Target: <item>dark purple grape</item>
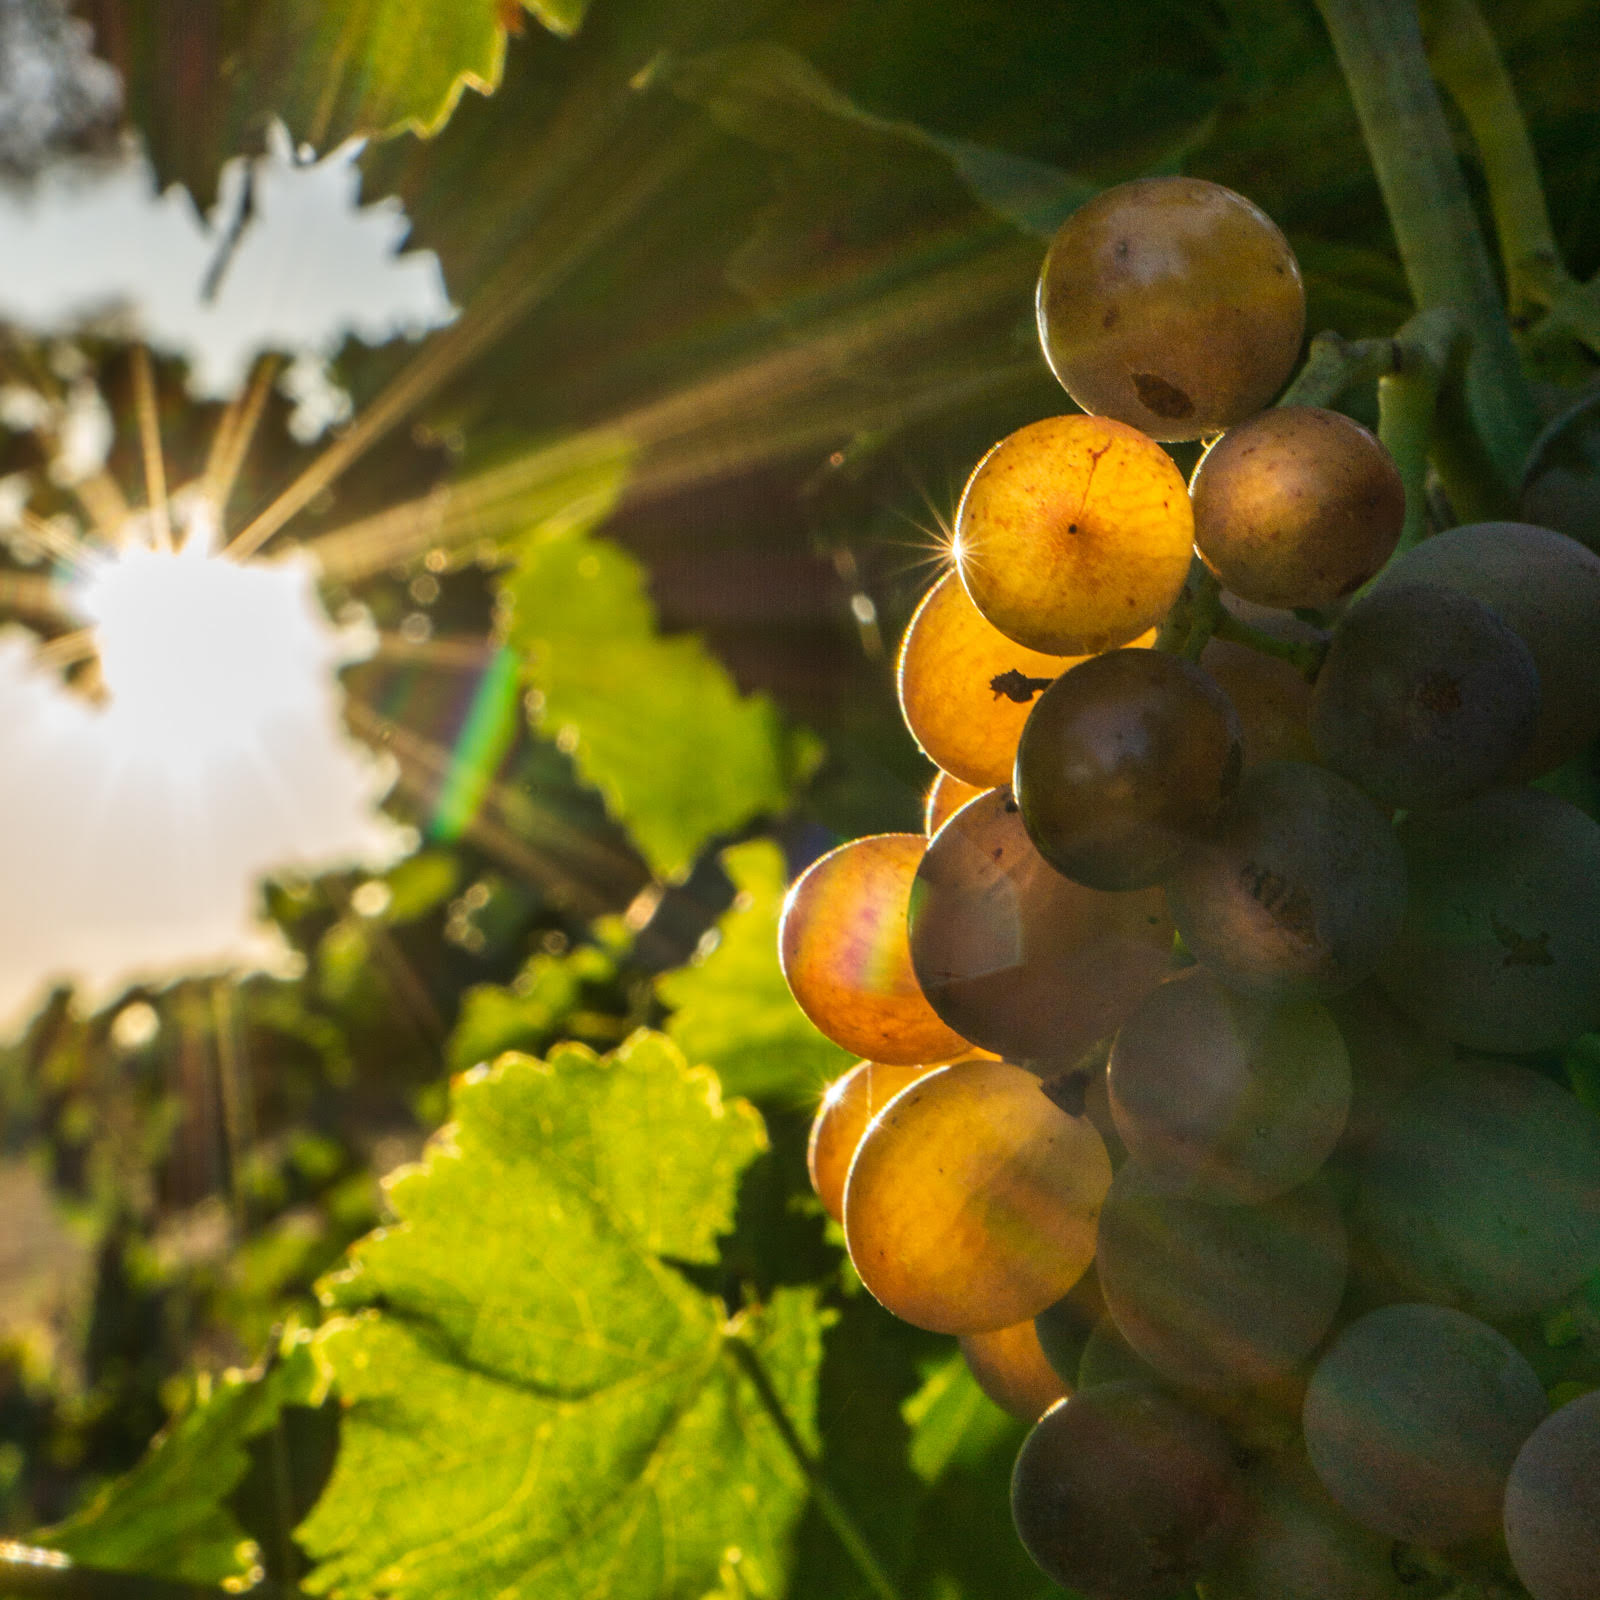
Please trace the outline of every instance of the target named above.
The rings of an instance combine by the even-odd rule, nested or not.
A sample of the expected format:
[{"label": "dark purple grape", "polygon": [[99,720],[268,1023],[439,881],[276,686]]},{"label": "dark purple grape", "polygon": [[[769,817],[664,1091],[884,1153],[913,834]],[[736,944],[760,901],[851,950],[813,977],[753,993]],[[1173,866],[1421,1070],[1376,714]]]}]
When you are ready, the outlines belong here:
[{"label": "dark purple grape", "polygon": [[1069,1061],[1115,1029],[1169,968],[1172,928],[1159,887],[1118,895],[1084,887],[1058,874],[1035,850],[1008,790],[995,790],[974,800],[951,817],[929,845],[912,887],[909,919],[911,962],[921,991],[948,1026],[973,1030],[962,1036],[1011,1060]]},{"label": "dark purple grape", "polygon": [[1330,1014],[1314,1000],[1271,1002],[1231,992],[1201,966],[1175,976],[1148,995],[1116,1036],[1110,1059],[1109,1090],[1115,1122],[1129,1153],[1153,1180],[1171,1191],[1223,1202],[1259,1202],[1284,1193],[1308,1180],[1332,1151],[1345,1124],[1351,1096],[1347,1048]]},{"label": "dark purple grape", "polygon": [[1533,1369],[1504,1336],[1486,1324],[1451,1308],[1415,1303],[1386,1306],[1366,1315],[1346,1329],[1315,1370],[1306,1394],[1303,1416],[1306,1446],[1314,1470],[1333,1498],[1362,1525],[1397,1538],[1429,1545],[1445,1545],[1492,1532],[1499,1522],[1507,1475],[1521,1445],[1546,1413],[1545,1393]]},{"label": "dark purple grape", "polygon": [[1394,582],[1424,582],[1451,587],[1491,607],[1527,645],[1538,668],[1542,694],[1541,711],[1530,746],[1517,760],[1509,776],[1522,780],[1552,769],[1582,751],[1600,732],[1600,625],[1600,557],[1562,534],[1529,523],[1492,522],[1460,526],[1425,540],[1390,564],[1379,581],[1383,588]]},{"label": "dark purple grape", "polygon": [[1496,789],[1448,809],[1409,817],[1396,832],[1407,866],[1409,901],[1398,936],[1381,961],[1379,980],[1400,1007],[1423,1024],[1472,1049],[1519,1054],[1559,1047],[1600,1022],[1600,825],[1579,809],[1540,789]]},{"label": "dark purple grape", "polygon": [[1487,606],[1458,591],[1429,583],[1386,583],[1351,607],[1339,624],[1313,693],[1311,731],[1327,763],[1384,805],[1409,809],[1448,804],[1471,796],[1491,784],[1528,745],[1542,704],[1538,671],[1527,645]]},{"label": "dark purple grape", "polygon": [[1505,1537],[1517,1575],[1535,1600],[1600,1600],[1600,1391],[1591,1391],[1553,1412],[1526,1440],[1513,1465],[1507,1483],[1504,1512]]},{"label": "dark purple grape", "polygon": [[1497,1321],[1556,1305],[1600,1267],[1600,1118],[1560,1085],[1530,1068],[1508,1062],[1458,1061],[1426,1076],[1390,1110],[1362,1166],[1358,1213],[1361,1225],[1397,1277],[1417,1297],[1448,1303]]},{"label": "dark purple grape", "polygon": [[1197,1389],[1228,1390],[1262,1386],[1289,1377],[1311,1353],[1331,1325],[1345,1286],[1348,1256],[1346,1234],[1331,1192],[1321,1179],[1260,1206],[1220,1205],[1159,1193],[1132,1162],[1119,1171],[1103,1204],[1099,1226],[1098,1267],[1101,1289],[1112,1317],[1134,1351],[1173,1382]]},{"label": "dark purple grape", "polygon": [[1241,1483],[1228,1436],[1217,1424],[1149,1385],[1124,1381],[1083,1390],[1045,1414],[1025,1441],[1013,1471],[1011,1497],[1016,1530],[1029,1555],[1051,1579],[1094,1600],[1168,1600],[1226,1553],[1242,1512]]},{"label": "dark purple grape", "polygon": [[1193,954],[1231,987],[1268,998],[1324,997],[1354,986],[1373,971],[1398,932],[1405,907],[1405,864],[1387,817],[1350,782],[1325,769],[1297,762],[1275,762],[1246,773],[1235,801],[1211,837],[1194,846],[1167,884],[1168,902],[1180,933]]},{"label": "dark purple grape", "polygon": [[1017,749],[1014,790],[1030,835],[1042,855],[1064,875],[1098,890],[1125,890],[1153,885],[1169,875],[1195,837],[1209,828],[1237,787],[1242,761],[1241,726],[1227,697],[1205,671],[1165,651],[1118,650],[1085,661],[1059,676],[1033,705]]}]

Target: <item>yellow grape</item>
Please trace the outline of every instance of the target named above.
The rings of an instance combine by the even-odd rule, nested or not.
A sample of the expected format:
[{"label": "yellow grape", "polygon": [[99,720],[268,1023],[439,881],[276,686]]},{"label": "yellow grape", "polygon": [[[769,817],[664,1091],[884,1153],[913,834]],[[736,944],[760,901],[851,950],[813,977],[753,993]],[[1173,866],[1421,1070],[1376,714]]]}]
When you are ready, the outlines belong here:
[{"label": "yellow grape", "polygon": [[960,1348],[968,1366],[980,1388],[1000,1408],[1026,1422],[1033,1423],[1052,1405],[1067,1396],[1067,1386],[1046,1356],[1032,1318],[1006,1328],[961,1336]]},{"label": "yellow grape", "polygon": [[933,1068],[918,1064],[898,1065],[863,1061],[835,1081],[828,1089],[814,1119],[808,1144],[807,1161],[811,1183],[830,1217],[842,1223],[844,1189],[851,1161],[870,1120],[902,1089]]},{"label": "yellow grape", "polygon": [[966,1060],[927,1075],[908,1087],[870,1124],[851,1167],[845,1193],[844,1225],[851,1258],[866,1287],[892,1313],[930,1331],[961,1334],[998,1330],[1037,1315],[1070,1291],[1093,1259],[1098,1215],[1113,1174],[1103,1140],[1088,1120],[1067,1115],[1045,1095],[1037,1078],[1017,1066],[994,1060]]},{"label": "yellow grape", "polygon": [[779,926],[780,965],[796,1002],[818,1030],[845,1049],[871,1060],[903,1065],[949,1060],[965,1052],[969,1043],[939,1019],[922,994],[911,967],[906,927],[910,889],[928,841],[920,834],[895,833],[870,836],[842,845],[815,862],[788,892]]},{"label": "yellow grape", "polygon": [[1162,619],[1181,590],[1192,558],[1193,524],[1187,487],[1169,455],[1137,429],[1105,417],[1059,416],[1029,424],[996,445],[977,467],[965,488],[956,521],[956,555],[963,585],[979,611],[1005,636],[1033,650],[1059,655],[1093,654],[1130,643]]},{"label": "yellow grape", "polygon": [[924,807],[924,831],[931,838],[955,811],[984,792],[984,788],[966,783],[942,770],[935,778],[929,788]]}]

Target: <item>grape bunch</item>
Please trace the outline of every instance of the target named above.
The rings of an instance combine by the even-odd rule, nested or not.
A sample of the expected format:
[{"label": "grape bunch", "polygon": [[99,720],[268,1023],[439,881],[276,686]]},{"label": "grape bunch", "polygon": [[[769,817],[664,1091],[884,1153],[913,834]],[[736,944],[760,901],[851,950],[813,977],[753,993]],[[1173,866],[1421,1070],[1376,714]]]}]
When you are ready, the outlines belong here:
[{"label": "grape bunch", "polygon": [[[1204,1600],[1362,1600],[1447,1590],[1464,1561],[1539,1600],[1600,1598],[1600,1366],[1580,1338],[1552,1352],[1545,1321],[1588,1285],[1590,1323],[1600,1302],[1600,1120],[1567,1085],[1561,1054],[1600,1023],[1600,825],[1566,794],[1600,732],[1600,558],[1565,536],[1525,523],[1483,523],[1438,531],[1398,554],[1406,491],[1382,443],[1341,412],[1272,401],[1300,352],[1305,302],[1295,258],[1273,222],[1239,194],[1196,179],[1123,184],[1079,209],[1053,241],[1038,285],[1039,334],[1052,369],[1083,413],[1040,419],[999,442],[972,472],[956,516],[953,566],[916,609],[900,650],[899,696],[908,730],[937,767],[924,835],[886,834],[844,843],[795,882],[780,925],[781,963],[797,1002],[823,1033],[864,1059],[829,1090],[811,1131],[810,1174],[867,1290],[911,1324],[955,1336],[982,1389],[1030,1424],[1011,1492],[1020,1541],[1048,1576],[1094,1600],[1164,1600],[1197,1584]],[[1162,441],[1207,441],[1188,485]],[[1216,624],[1196,630],[1192,597],[1209,583]]]}]

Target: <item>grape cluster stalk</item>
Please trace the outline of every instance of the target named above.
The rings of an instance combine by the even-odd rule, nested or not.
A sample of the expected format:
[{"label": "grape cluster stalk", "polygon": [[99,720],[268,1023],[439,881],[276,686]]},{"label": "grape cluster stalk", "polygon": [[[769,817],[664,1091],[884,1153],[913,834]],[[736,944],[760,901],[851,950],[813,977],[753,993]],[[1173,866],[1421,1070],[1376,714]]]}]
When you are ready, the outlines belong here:
[{"label": "grape cluster stalk", "polygon": [[[1112,188],[1074,213],[1051,244],[1038,287],[1039,334],[1050,366],[1082,412],[1036,420],[995,445],[970,475],[955,518],[954,567],[924,597],[902,641],[898,692],[908,730],[937,767],[924,835],[872,835],[832,850],[792,886],[780,926],[781,963],[797,1002],[824,1034],[865,1058],[827,1093],[811,1132],[811,1176],[865,1286],[894,1315],[957,1338],[975,1378],[996,1402],[1032,1424],[1012,1477],[1016,1532],[1046,1575],[1094,1600],[1348,1600],[1442,1592],[1465,1569],[1493,1592],[1550,1600],[1600,1600],[1600,1391],[1543,1338],[1545,1321],[1600,1274],[1600,1119],[1566,1086],[1561,1054],[1600,1024],[1600,827],[1564,783],[1600,734],[1600,556],[1530,523],[1481,523],[1440,530],[1396,554],[1408,513],[1402,477],[1379,439],[1340,411],[1272,401],[1290,376],[1305,330],[1296,258],[1274,223],[1240,194],[1194,178],[1154,178]],[[1207,442],[1187,485],[1163,443]]]}]

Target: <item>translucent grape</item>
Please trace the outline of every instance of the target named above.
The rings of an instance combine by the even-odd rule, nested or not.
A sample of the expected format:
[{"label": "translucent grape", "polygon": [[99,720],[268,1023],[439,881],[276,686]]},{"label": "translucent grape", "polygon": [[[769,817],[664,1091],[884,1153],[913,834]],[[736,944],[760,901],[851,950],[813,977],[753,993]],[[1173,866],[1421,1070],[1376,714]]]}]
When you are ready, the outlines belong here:
[{"label": "translucent grape", "polygon": [[1190,440],[1229,427],[1266,405],[1286,380],[1299,352],[1304,325],[1304,295],[1297,263],[1281,232],[1254,204],[1229,189],[1192,177],[1140,179],[1105,191],[1075,211],[1055,236],[1041,272],[1037,304],[1041,344],[1058,380],[1083,410],[1122,420],[1161,440]]},{"label": "translucent grape", "polygon": [[1408,818],[1397,830],[1409,877],[1409,902],[1398,937],[1383,958],[1378,977],[1397,1004],[1423,1024],[1472,1049],[1516,1054],[1554,1048],[1600,1023],[1600,826],[1579,809],[1540,789],[1496,789],[1450,808]]},{"label": "translucent grape", "polygon": [[1358,1522],[1383,1534],[1427,1545],[1446,1545],[1491,1532],[1499,1525],[1507,1475],[1519,1449],[1546,1412],[1545,1394],[1533,1369],[1502,1334],[1451,1307],[1399,1303],[1370,1312],[1346,1329],[1319,1363],[1308,1386],[1303,1415],[1307,1454],[1327,1492]]},{"label": "translucent grape", "polygon": [[1171,1381],[1199,1389],[1234,1389],[1263,1385],[1288,1377],[1318,1344],[1333,1320],[1346,1279],[1347,1241],[1334,1199],[1321,1179],[1260,1206],[1219,1205],[1159,1193],[1132,1162],[1119,1171],[1102,1210],[1097,1261],[1102,1293],[1119,1330],[1136,1352]]},{"label": "translucent grape", "polygon": [[1431,584],[1390,582],[1353,604],[1339,623],[1317,681],[1310,717],[1313,735],[1328,764],[1386,806],[1413,808],[1443,805],[1469,797],[1494,781],[1530,742],[1542,703],[1538,672],[1529,648],[1489,607],[1460,592]]},{"label": "translucent grape", "polygon": [[1493,522],[1460,526],[1425,540],[1390,564],[1380,582],[1432,582],[1456,589],[1491,607],[1528,644],[1538,670],[1543,695],[1533,740],[1507,776],[1521,780],[1555,768],[1587,747],[1600,731],[1600,675],[1594,668],[1600,657],[1600,557],[1566,536],[1530,524]]},{"label": "translucent grape", "polygon": [[1241,1486],[1229,1439],[1217,1424],[1149,1385],[1127,1381],[1084,1390],[1045,1414],[1024,1442],[1012,1476],[1012,1510],[1018,1534],[1029,1555],[1052,1580],[1095,1600],[1168,1600],[1226,1552],[1242,1513]]},{"label": "translucent grape", "polygon": [[1347,1048],[1330,1014],[1315,1001],[1270,1002],[1229,992],[1205,968],[1195,967],[1175,976],[1148,995],[1116,1036],[1110,1059],[1109,1086],[1113,1116],[1129,1152],[1154,1182],[1171,1191],[1219,1201],[1259,1202],[1284,1193],[1308,1180],[1335,1147],[1347,1117],[1351,1083]]},{"label": "translucent grape", "polygon": [[1032,1318],[1007,1328],[962,1336],[959,1342],[963,1356],[979,1387],[998,1407],[1026,1422],[1035,1423],[1044,1412],[1067,1395],[1067,1387],[1043,1350]]},{"label": "translucent grape", "polygon": [[1535,1600],[1600,1600],[1600,1391],[1593,1391],[1567,1403],[1541,1423],[1525,1442],[1512,1467],[1506,1487],[1503,1527],[1517,1576]]},{"label": "translucent grape", "polygon": [[1044,654],[1017,645],[987,622],[970,600],[956,572],[947,573],[923,599],[906,629],[899,656],[898,689],[903,719],[918,744],[935,764],[964,782],[984,788],[1010,783],[1018,740],[1037,691],[1021,687],[1011,695],[992,686],[997,678],[1053,679],[1079,658]]},{"label": "translucent grape", "polygon": [[1182,588],[1191,558],[1192,520],[1186,486],[1171,458],[1138,430],[1103,416],[1064,416],[1039,420],[1011,434],[984,457],[967,483],[957,514],[955,548],[962,582],[980,613],[1007,638],[1048,655],[1086,655],[1128,644],[1162,619]]},{"label": "translucent grape", "polygon": [[951,815],[969,800],[984,792],[983,788],[967,784],[949,774],[941,771],[930,785],[924,808],[924,831],[930,838]]},{"label": "translucent grape", "polygon": [[1487,1061],[1462,1061],[1426,1076],[1392,1110],[1366,1153],[1359,1194],[1359,1218],[1392,1270],[1416,1295],[1453,1304],[1496,1321],[1556,1304],[1600,1267],[1600,1118],[1559,1085],[1528,1067]]},{"label": "translucent grape", "polygon": [[1011,1060],[1069,1061],[1114,1030],[1170,967],[1172,928],[1159,888],[1123,895],[1088,889],[1061,876],[1036,852],[1008,790],[994,790],[963,807],[930,843],[910,895],[910,950],[914,971],[928,1001],[951,1028]]},{"label": "translucent grape", "polygon": [[852,1261],[866,1286],[887,1309],[922,1328],[956,1334],[991,1331],[1031,1318],[1066,1294],[1093,1260],[1098,1213],[1112,1176],[1103,1141],[1087,1120],[1068,1116],[1043,1094],[1036,1076],[1001,1061],[969,1060],[930,1073],[903,1091],[869,1126],[853,1161],[845,1189],[844,1227]]},{"label": "translucent grape", "polygon": [[1386,449],[1367,429],[1340,413],[1307,406],[1283,406],[1258,413],[1229,430],[1203,457],[1192,478],[1196,545],[1203,559],[1228,590],[1258,604],[1285,608],[1325,606],[1357,589],[1382,567],[1396,545],[1404,518],[1405,496],[1399,473]]},{"label": "translucent grape", "polygon": [[1277,761],[1245,773],[1236,801],[1212,837],[1192,849],[1167,884],[1168,901],[1179,930],[1192,952],[1231,987],[1269,997],[1326,996],[1354,986],[1372,972],[1398,932],[1405,907],[1405,863],[1386,817],[1348,781],[1319,767]]},{"label": "translucent grape", "polygon": [[1224,693],[1201,669],[1174,655],[1148,650],[1118,650],[1084,661],[1056,679],[1036,701],[1018,744],[1014,790],[1032,841],[1051,864],[1073,880],[1104,891],[1152,886],[1167,876],[1198,834],[1210,827],[1237,786],[1242,760],[1240,721]]},{"label": "translucent grape", "polygon": [[844,1188],[851,1160],[869,1122],[900,1090],[933,1068],[926,1066],[860,1062],[830,1086],[813,1120],[808,1147],[808,1170],[813,1188],[834,1221],[842,1221]]},{"label": "translucent grape", "polygon": [[907,942],[906,922],[911,886],[928,841],[916,834],[872,835],[841,846],[816,861],[788,892],[779,926],[779,953],[782,970],[797,1004],[819,1030],[843,1048],[868,1059],[894,1064],[916,1064],[957,1058],[969,1044],[941,1020],[918,989]]},{"label": "translucent grape", "polygon": [[1405,1600],[1418,1592],[1413,1578],[1397,1565],[1392,1540],[1356,1524],[1332,1501],[1309,1470],[1297,1462],[1264,1461],[1255,1465],[1246,1477],[1248,1500],[1240,1536],[1220,1565],[1200,1583],[1201,1600]]}]

